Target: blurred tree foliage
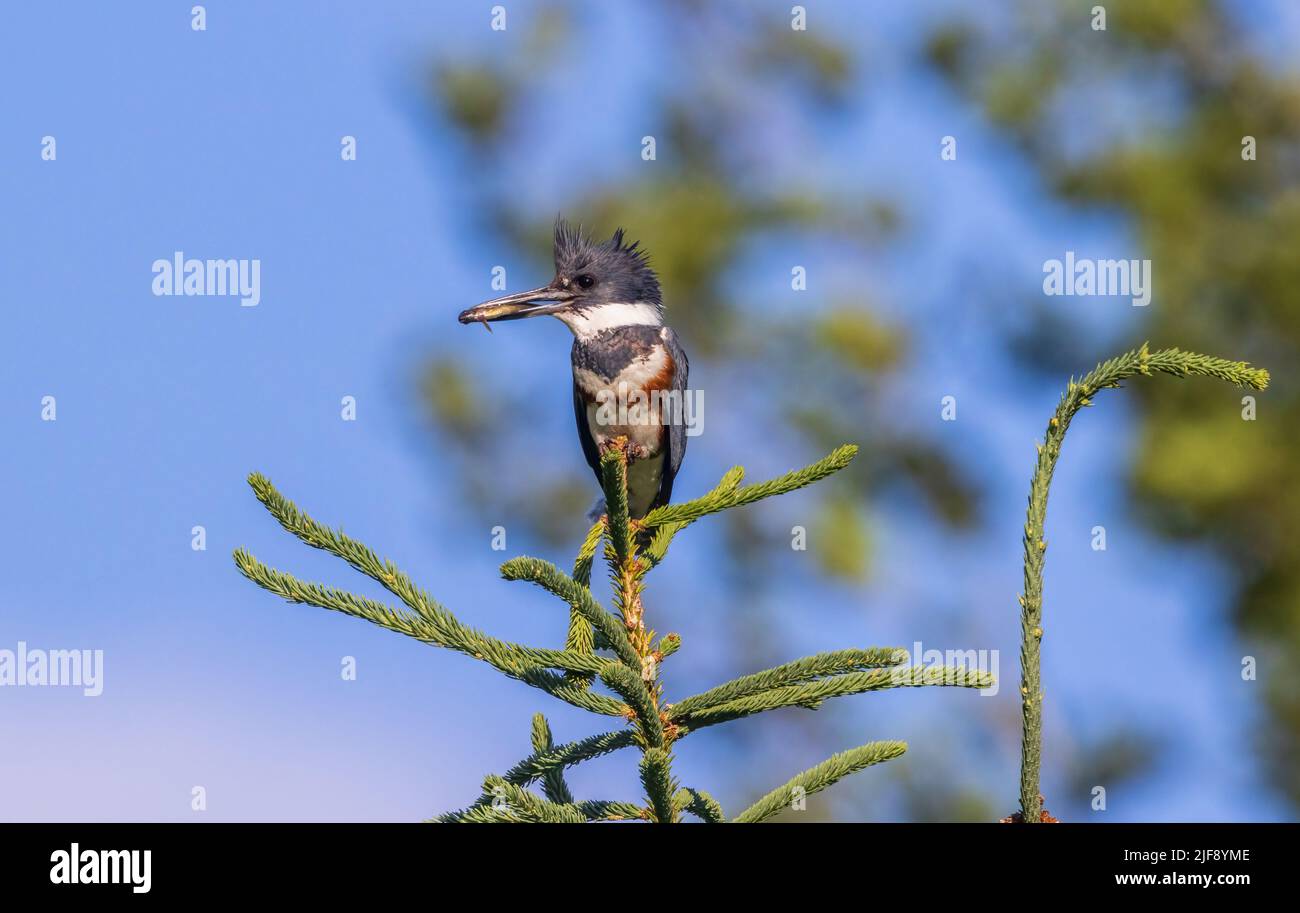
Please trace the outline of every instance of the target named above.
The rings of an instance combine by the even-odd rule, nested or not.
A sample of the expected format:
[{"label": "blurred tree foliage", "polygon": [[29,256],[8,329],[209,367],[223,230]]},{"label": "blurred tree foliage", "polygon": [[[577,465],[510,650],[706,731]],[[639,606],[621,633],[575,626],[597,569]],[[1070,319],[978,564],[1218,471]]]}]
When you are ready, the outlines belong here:
[{"label": "blurred tree foliage", "polygon": [[[1144,419],[1130,483],[1153,527],[1172,537],[1211,543],[1235,571],[1234,620],[1259,662],[1259,681],[1273,719],[1257,730],[1277,786],[1300,805],[1300,665],[1293,660],[1300,655],[1300,463],[1291,438],[1300,420],[1300,395],[1292,372],[1300,339],[1300,93],[1294,70],[1266,62],[1224,4],[1200,0],[1127,0],[1109,5],[1106,31],[1093,31],[1091,3],[1027,4],[1012,28],[991,28],[975,19],[936,28],[929,40],[929,59],[959,91],[1018,142],[1054,193],[1077,208],[1114,208],[1129,217],[1154,271],[1154,299],[1144,317],[1152,344],[1221,351],[1278,368],[1272,388],[1259,398],[1257,422],[1196,407],[1205,391],[1186,385],[1134,387]],[[1244,138],[1254,137],[1257,159],[1243,160]]]},{"label": "blurred tree foliage", "polygon": [[[850,586],[870,580],[875,532],[868,506],[885,491],[903,493],[951,530],[970,530],[977,520],[977,492],[956,461],[932,438],[900,426],[891,413],[887,383],[905,377],[909,346],[905,329],[882,321],[859,290],[869,285],[861,254],[889,243],[901,223],[894,205],[865,190],[817,181],[816,168],[786,182],[774,181],[766,136],[772,111],[833,124],[850,115],[858,63],[854,51],[815,30],[793,33],[783,11],[775,17],[743,3],[676,2],[638,9],[654,19],[668,72],[691,74],[687,83],[649,86],[637,102],[649,134],[657,138],[657,161],[641,162],[639,143],[629,143],[626,166],[608,180],[606,155],[584,162],[580,143],[569,143],[564,153],[575,157],[570,183],[556,189],[565,215],[605,233],[622,224],[648,249],[662,281],[669,317],[692,357],[692,380],[707,391],[713,440],[691,446],[697,464],[712,445],[722,467],[754,449],[792,462],[848,439],[863,445],[853,467],[803,498],[820,500],[793,521],[808,528],[810,573]],[[491,243],[530,255],[539,281],[549,278],[552,208],[530,207],[500,174],[502,162],[519,161],[520,149],[548,133],[535,111],[549,109],[547,74],[563,68],[566,54],[600,38],[572,4],[557,1],[511,19],[511,50],[436,59],[430,71],[430,127],[442,137],[450,127],[463,147],[462,177],[472,199],[466,223]],[[528,410],[531,392],[503,380],[493,389],[482,385],[497,372],[481,370],[465,356],[440,350],[431,356],[424,375],[424,397],[436,428],[441,467],[455,460],[468,502],[489,518],[510,517],[512,528],[526,527],[547,545],[572,547],[596,491],[583,465],[567,412],[568,386],[554,390],[565,417],[552,438],[575,449],[548,481],[536,466],[523,478],[514,469],[506,415]],[[760,505],[722,516],[726,578],[745,614],[729,620],[737,665],[783,660],[780,618],[763,619],[774,552],[790,553],[790,528]],[[735,280],[758,247],[792,238],[844,254],[839,263],[859,273],[843,288],[821,280],[817,291],[793,293],[787,263],[765,290]],[[815,743],[831,741],[823,722],[798,721]],[[745,775],[770,778],[770,771],[756,767]],[[819,128],[808,122],[799,132],[811,136]],[[567,352],[553,356],[567,369]],[[757,738],[742,730],[730,738]]]},{"label": "blurred tree foliage", "polygon": [[[675,1],[649,9],[666,73],[690,73],[690,81],[656,80],[636,102],[659,146],[657,161],[643,164],[630,140],[627,166],[612,170],[604,153],[585,161],[580,142],[566,145],[568,183],[553,189],[562,206],[540,205],[500,176],[550,134],[554,79],[594,34],[591,18],[558,1],[511,18],[508,50],[457,54],[434,60],[428,81],[430,130],[459,138],[466,227],[488,243],[531,256],[538,280],[549,278],[549,228],[557,207],[599,231],[623,224],[646,245],[663,280],[670,318],[692,355],[692,378],[710,390],[744,390],[720,412],[711,399],[710,428],[735,437],[735,453],[776,449],[793,462],[847,439],[863,445],[855,465],[808,498],[821,498],[806,517],[819,574],[849,585],[870,580],[874,503],[900,492],[953,532],[977,528],[979,500],[972,481],[938,440],[899,425],[887,396],[913,370],[907,329],[882,320],[859,290],[871,285],[861,255],[886,249],[903,223],[902,206],[851,186],[818,184],[815,168],[779,181],[768,152],[771,123],[809,135],[860,114],[859,44],[815,30],[792,33],[784,16],[742,4]],[[1091,3],[1027,4],[942,20],[916,52],[1021,149],[1050,192],[1085,211],[1100,207],[1129,217],[1155,270],[1155,298],[1144,314],[1151,343],[1230,353],[1276,369],[1253,424],[1196,409],[1192,385],[1135,386],[1144,419],[1131,482],[1152,525],[1166,534],[1212,542],[1238,573],[1235,619],[1254,646],[1275,724],[1261,728],[1277,781],[1300,802],[1300,770],[1285,762],[1300,746],[1300,664],[1282,661],[1300,654],[1298,463],[1285,437],[1300,408],[1291,365],[1300,329],[1300,194],[1300,108],[1294,83],[1257,58],[1220,6],[1197,0],[1127,0],[1109,5],[1106,32],[1091,29]],[[545,432],[574,451],[520,475],[513,456],[527,442],[502,417],[530,410],[536,395],[446,346],[431,355],[422,382],[443,469],[456,465],[466,501],[496,523],[503,516],[554,546],[572,547],[596,491],[577,454],[564,386],[554,391],[562,424]],[[786,660],[760,620],[776,551],[789,552],[788,528],[761,506],[728,513],[722,539],[734,589],[747,615],[733,620],[733,642],[745,665]],[[1117,343],[1080,331],[1060,309],[1038,305],[1034,339],[1009,338],[1010,350],[1052,384]],[[793,240],[840,253],[841,284],[796,294],[778,269],[768,289],[739,278],[765,245]],[[957,770],[909,785],[906,816],[987,819],[1005,803],[982,803]],[[1108,758],[1118,778],[1145,770],[1163,741],[1102,733],[1079,744],[1074,769],[1094,770]],[[811,738],[827,738],[823,721],[791,720]],[[1241,160],[1242,137],[1256,137],[1258,161]],[[729,466],[731,448],[710,435],[716,459]]]},{"label": "blurred tree foliage", "polygon": [[[728,421],[729,427],[758,429],[752,443],[778,441],[793,454],[820,451],[842,440],[862,441],[862,428],[874,429],[856,468],[831,485],[814,517],[820,542],[835,542],[835,548],[813,551],[826,575],[850,582],[865,580],[870,567],[868,517],[850,504],[866,504],[883,486],[907,486],[949,524],[967,528],[975,519],[975,492],[956,464],[929,440],[896,428],[880,390],[907,359],[904,329],[883,324],[859,296],[827,301],[825,293],[799,293],[797,318],[772,305],[791,295],[788,272],[757,300],[739,301],[731,280],[755,245],[793,233],[857,251],[887,242],[899,219],[892,206],[864,194],[812,185],[776,186],[769,180],[756,106],[775,104],[832,115],[844,109],[856,61],[849,49],[739,4],[668,3],[654,17],[670,34],[674,69],[701,76],[691,87],[648,95],[645,132],[657,136],[658,160],[643,164],[639,145],[628,146],[629,169],[604,183],[590,178],[604,162],[581,163],[563,197],[565,215],[606,233],[622,223],[649,251],[663,284],[670,319],[692,356],[692,377],[710,393],[744,381],[745,396],[727,401],[727,413],[748,412],[752,421]],[[556,2],[510,22],[526,32],[509,52],[436,60],[431,72],[432,115],[440,128],[452,127],[463,141],[465,174],[485,236],[533,256],[538,279],[549,278],[550,229],[555,213],[527,207],[493,169],[528,141],[546,72],[560,65],[567,50],[582,46],[589,25],[566,4]],[[423,385],[446,457],[458,456],[470,500],[496,517],[506,515],[557,545],[570,545],[596,492],[580,460],[571,460],[572,474],[553,477],[540,497],[536,473],[524,479],[509,471],[511,446],[483,447],[486,434],[503,434],[502,416],[523,409],[533,391],[476,388],[471,400],[470,365],[464,357],[440,352],[428,364]],[[789,536],[736,535],[728,539],[736,548],[789,548]],[[572,432],[556,428],[557,442]],[[553,393],[567,402],[567,387]]]}]

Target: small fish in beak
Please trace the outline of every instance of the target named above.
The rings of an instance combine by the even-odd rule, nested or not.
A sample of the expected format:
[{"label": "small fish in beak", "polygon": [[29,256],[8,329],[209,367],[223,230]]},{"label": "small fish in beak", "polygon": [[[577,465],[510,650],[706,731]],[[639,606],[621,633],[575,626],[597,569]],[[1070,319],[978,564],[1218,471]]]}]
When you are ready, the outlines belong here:
[{"label": "small fish in beak", "polygon": [[462,312],[458,319],[461,324],[480,322],[487,326],[489,322],[501,320],[513,320],[554,313],[564,307],[568,301],[574,297],[574,293],[562,287],[555,284],[490,300]]}]

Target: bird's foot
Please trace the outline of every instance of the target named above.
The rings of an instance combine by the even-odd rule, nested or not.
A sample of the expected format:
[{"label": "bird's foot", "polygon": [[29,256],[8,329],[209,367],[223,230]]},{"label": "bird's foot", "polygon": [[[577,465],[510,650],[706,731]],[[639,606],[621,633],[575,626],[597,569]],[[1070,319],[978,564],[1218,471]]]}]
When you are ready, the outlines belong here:
[{"label": "bird's foot", "polygon": [[611,452],[617,452],[621,453],[626,457],[628,456],[629,442],[628,438],[624,436],[619,436],[600,443],[598,449],[602,456]]},{"label": "bird's foot", "polygon": [[649,458],[650,450],[648,446],[632,442],[628,437],[621,435],[606,441],[599,445],[599,450],[602,455],[612,451],[622,453],[628,462]]}]

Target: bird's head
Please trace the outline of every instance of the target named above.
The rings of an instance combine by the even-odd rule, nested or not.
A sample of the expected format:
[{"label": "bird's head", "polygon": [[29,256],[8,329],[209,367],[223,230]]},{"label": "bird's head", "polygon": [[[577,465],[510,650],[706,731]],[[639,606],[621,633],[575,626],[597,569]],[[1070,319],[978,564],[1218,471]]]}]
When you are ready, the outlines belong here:
[{"label": "bird's head", "polygon": [[580,229],[559,218],[555,224],[554,239],[555,277],[546,286],[493,299],[462,312],[459,316],[460,323],[487,322],[518,319],[549,314],[561,319],[580,335],[602,328],[631,324],[662,324],[662,305],[658,280],[637,242],[625,243],[623,229],[617,229],[609,240],[597,243],[583,235]]}]

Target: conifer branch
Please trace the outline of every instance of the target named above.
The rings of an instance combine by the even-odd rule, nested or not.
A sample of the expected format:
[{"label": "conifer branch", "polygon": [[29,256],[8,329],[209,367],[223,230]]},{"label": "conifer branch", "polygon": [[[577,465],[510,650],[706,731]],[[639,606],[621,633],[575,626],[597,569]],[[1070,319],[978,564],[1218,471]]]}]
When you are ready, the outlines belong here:
[{"label": "conifer branch", "polygon": [[314,520],[276,490],[269,479],[259,473],[252,473],[247,479],[256,496],[283,528],[311,547],[327,551],[342,559],[358,571],[381,584],[421,616],[445,613],[428,595],[417,588],[410,579],[391,562],[381,558],[366,546],[352,539],[339,530],[333,530]]},{"label": "conifer branch", "polygon": [[849,649],[816,654],[756,673],[743,676],[671,705],[668,709],[672,718],[681,718],[694,712],[761,692],[835,675],[869,669],[902,665],[908,661],[908,653],[900,648],[871,648],[866,650]]},{"label": "conifer branch", "polygon": [[607,510],[609,541],[614,553],[614,559],[620,565],[628,560],[632,549],[632,538],[630,524],[626,483],[626,453],[615,446],[602,453],[601,467]]},{"label": "conifer branch", "polygon": [[644,808],[627,802],[596,800],[567,803],[558,803],[544,799],[501,777],[490,776],[485,779],[483,787],[484,795],[491,797],[488,802],[438,816],[433,820],[438,823],[583,823],[595,821],[644,820],[650,813]]},{"label": "conifer branch", "polygon": [[660,639],[655,648],[655,653],[659,655],[660,659],[666,658],[672,655],[680,649],[681,643],[680,635],[673,633],[669,633]]},{"label": "conifer branch", "polygon": [[649,542],[644,552],[644,556],[649,569],[657,566],[666,556],[667,551],[673,539],[677,533],[689,524],[683,522],[670,522],[654,528]]},{"label": "conifer branch", "polygon": [[[645,551],[645,557],[650,567],[655,567],[663,560],[676,533],[688,526],[690,521],[671,521],[655,527],[651,540]],[[744,469],[740,466],[734,466],[724,474],[718,485],[703,497],[708,498],[719,498],[733,493],[744,478]]]},{"label": "conifer branch", "polygon": [[[601,454],[602,481],[607,509],[607,543],[605,551],[614,593],[614,602],[634,651],[639,658],[639,671],[645,669],[649,651],[648,635],[642,620],[641,581],[649,566],[637,558],[638,544],[630,517],[626,486],[627,472],[627,440],[619,438]],[[655,685],[651,682],[652,693]]]},{"label": "conifer branch", "polygon": [[508,580],[525,580],[536,584],[564,600],[602,635],[622,662],[639,673],[642,666],[641,657],[633,648],[622,623],[597,603],[589,590],[548,562],[528,557],[518,557],[505,562],[501,567],[502,576]]},{"label": "conifer branch", "polygon": [[664,736],[663,723],[652,697],[645,683],[639,675],[623,666],[611,664],[600,673],[601,680],[626,701],[635,718],[647,747],[660,748],[664,747]]},{"label": "conifer branch", "polygon": [[725,815],[719,803],[710,795],[706,792],[689,788],[682,788],[673,796],[673,804],[675,812],[679,813],[685,811],[689,812],[705,823],[725,823]]},{"label": "conifer branch", "polygon": [[906,687],[941,686],[984,689],[992,686],[994,680],[992,675],[955,666],[935,667],[914,666],[904,669],[892,668],[845,674],[804,683],[779,687],[751,694],[745,697],[686,713],[670,712],[669,719],[679,725],[678,738],[693,730],[770,710],[794,706],[815,709],[828,698],[872,691]]},{"label": "conifer branch", "polygon": [[[525,668],[517,678],[522,681],[576,707],[603,715],[625,717],[627,712],[625,707],[617,701],[605,695],[595,693],[582,686],[539,667],[534,666]],[[617,664],[611,663],[606,668],[617,668]]]},{"label": "conifer branch", "polygon": [[578,810],[585,815],[588,821],[625,821],[648,820],[649,810],[631,803],[618,801],[598,800],[584,800],[575,804]]},{"label": "conifer branch", "polygon": [[1024,561],[1024,594],[1020,597],[1022,633],[1021,662],[1022,752],[1020,786],[1021,820],[1034,824],[1041,820],[1042,800],[1039,787],[1042,745],[1042,698],[1040,651],[1043,632],[1042,610],[1043,572],[1046,551],[1045,522],[1050,485],[1066,431],[1079,409],[1092,405],[1092,398],[1098,390],[1120,387],[1125,379],[1159,372],[1182,378],[1193,375],[1213,377],[1247,388],[1262,390],[1268,386],[1269,373],[1248,364],[1172,348],[1150,353],[1147,344],[1102,363],[1077,382],[1072,377],[1047,427],[1044,442],[1038,446],[1038,454],[1031,485],[1023,539]]},{"label": "conifer branch", "polygon": [[[550,737],[549,728],[541,714],[536,714],[533,719],[532,739],[535,752],[505,773],[501,778],[516,786],[525,787],[539,780],[543,780],[543,791],[551,801],[556,801],[550,793],[556,780],[562,785],[564,769],[622,748],[640,744],[640,735],[632,730],[604,733],[564,745],[536,748]],[[500,800],[493,793],[483,792],[470,809],[493,805]],[[454,812],[441,817],[446,820],[462,813]],[[539,733],[539,719],[542,729]]]},{"label": "conifer branch", "polygon": [[[574,798],[565,781],[562,768],[552,767],[544,773],[542,779],[544,795],[549,801],[562,804],[570,804],[574,802]],[[538,713],[533,716],[531,738],[534,754],[541,754],[551,751],[553,747],[552,735],[548,724],[543,714]]]},{"label": "conifer branch", "polygon": [[653,815],[653,820],[659,823],[673,823],[676,819],[673,797],[677,787],[672,778],[670,765],[671,760],[668,752],[659,748],[649,748],[643,755],[640,767],[641,778]]},{"label": "conifer branch", "polygon": [[562,804],[546,800],[498,776],[488,776],[484,782],[484,792],[499,797],[508,812],[530,822],[541,823],[584,823],[587,819],[582,811],[570,804]]},{"label": "conifer branch", "polygon": [[[596,521],[589,530],[576,558],[572,575],[575,582],[582,587],[590,589],[590,579],[593,562],[605,529],[605,521],[601,519]],[[596,647],[595,632],[590,622],[586,620],[577,608],[570,606],[570,619],[566,637],[565,650],[585,653],[594,653]],[[579,673],[568,673],[566,677],[580,687],[590,687],[592,676]]]},{"label": "conifer branch", "polygon": [[866,767],[899,757],[907,751],[907,743],[896,741],[881,741],[871,743],[837,754],[793,778],[786,783],[770,792],[735,818],[735,823],[757,823],[767,820],[792,805],[794,800],[821,791],[841,779]]},{"label": "conifer branch", "polygon": [[527,683],[571,704],[603,715],[620,716],[624,714],[623,705],[607,696],[588,693],[545,669],[551,667],[578,672],[597,673],[612,661],[598,657],[562,651],[526,647],[498,640],[464,626],[445,614],[417,617],[397,611],[373,600],[317,584],[305,582],[265,565],[241,548],[234,552],[235,563],[246,577],[261,587],[291,602],[312,605],[361,618],[422,642],[455,650],[485,662],[512,678]]},{"label": "conifer branch", "polygon": [[524,786],[541,778],[553,771],[561,771],[566,768],[637,744],[638,733],[630,729],[599,734],[582,740],[557,746],[545,751],[538,751],[514,766],[504,775],[505,779],[517,785]]},{"label": "conifer branch", "polygon": [[397,611],[371,599],[314,583],[306,582],[267,566],[241,548],[234,552],[235,562],[244,575],[258,585],[290,602],[313,605],[364,619],[380,626],[428,644],[449,648],[487,662],[506,674],[514,674],[522,666],[549,667],[597,674],[610,660],[588,655],[541,648],[532,648],[498,640],[458,624],[450,625],[443,619],[421,618]]},{"label": "conifer branch", "polygon": [[846,467],[858,451],[857,445],[843,445],[821,460],[804,468],[765,482],[747,486],[715,490],[698,499],[674,505],[667,505],[650,512],[640,523],[645,528],[654,528],[669,523],[688,524],[704,516],[734,507],[745,505],[765,498],[790,492],[814,483]]},{"label": "conifer branch", "polygon": [[[634,727],[556,746],[545,718],[539,713],[532,719],[532,753],[502,776],[487,777],[481,797],[471,806],[435,819],[469,823],[571,823],[601,820],[647,820],[671,823],[687,811],[708,823],[724,821],[720,805],[702,790],[679,789],[671,774],[671,743],[693,729],[784,706],[816,706],[827,697],[892,687],[938,684],[989,685],[989,676],[959,683],[960,670],[888,669],[906,662],[899,650],[840,650],[808,657],[730,681],[661,710],[660,663],[679,649],[681,638],[671,633],[657,640],[645,624],[641,596],[645,574],[663,559],[675,533],[703,515],[805,486],[845,466],[857,449],[847,445],[809,467],[766,482],[742,488],[743,469],[734,466],[704,498],[656,511],[636,522],[629,517],[626,485],[628,452],[623,441],[603,452],[601,464],[608,514],[589,529],[569,577],[547,561],[521,557],[504,563],[502,576],[534,582],[570,605],[570,620],[564,650],[535,648],[493,638],[461,623],[392,564],[360,543],[311,519],[257,473],[248,477],[255,494],[285,529],[310,546],[332,553],[397,596],[409,611],[399,611],[374,600],[296,578],[266,566],[241,548],[233,555],[238,568],[253,582],[288,601],[309,604],[358,617],[420,641],[465,653],[577,707],[630,721]],[[575,801],[562,773],[569,767],[633,745],[643,749],[639,768],[648,806],[615,801]],[[590,573],[603,540],[620,618],[605,610],[590,592]],[[590,690],[596,677],[622,700]],[[836,778],[818,768],[809,782],[828,784]],[[525,788],[541,780],[542,797]],[[617,660],[595,654],[608,647]]]},{"label": "conifer branch", "polygon": [[431,819],[431,823],[451,824],[455,823],[466,824],[511,823],[516,824],[534,823],[534,819],[526,818],[506,807],[499,807],[485,804],[472,806],[465,809],[444,813]]},{"label": "conifer branch", "polygon": [[[460,623],[452,614],[421,590],[392,562],[380,558],[369,548],[345,535],[341,530],[335,531],[314,520],[281,495],[266,477],[254,472],[249,477],[249,483],[257,497],[284,528],[312,547],[328,551],[344,560],[355,569],[379,583],[400,599],[413,611],[432,626],[440,638],[428,641],[475,655],[478,651],[484,653],[483,659],[500,648],[524,649],[488,637]],[[602,666],[599,660],[566,654],[566,665],[560,667],[569,671],[597,673]],[[261,586],[263,582],[251,576],[242,560],[253,566],[265,568],[243,549],[236,549],[235,558],[243,572]],[[551,665],[542,655],[558,655],[559,651],[533,651],[538,664]],[[288,585],[301,584],[289,575],[266,569]],[[291,601],[310,602],[285,595]],[[376,618],[368,618],[376,623],[384,624]],[[337,595],[342,591],[328,590]]]},{"label": "conifer branch", "polygon": [[572,576],[576,582],[585,587],[590,587],[590,577],[594,559],[605,531],[605,522],[603,518],[595,522],[589,530],[580,549],[576,559]]}]

